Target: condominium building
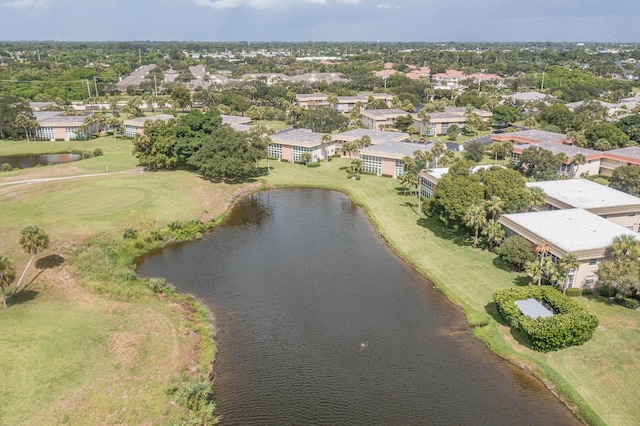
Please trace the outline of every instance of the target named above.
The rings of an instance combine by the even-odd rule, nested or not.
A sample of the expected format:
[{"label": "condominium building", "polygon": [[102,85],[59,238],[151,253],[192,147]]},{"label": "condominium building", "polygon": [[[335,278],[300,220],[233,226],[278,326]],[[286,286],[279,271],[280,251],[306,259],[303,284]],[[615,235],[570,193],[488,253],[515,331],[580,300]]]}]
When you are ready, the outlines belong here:
[{"label": "condominium building", "polygon": [[324,134],[313,132],[308,129],[291,129],[279,132],[271,136],[271,143],[268,148],[268,157],[291,162],[303,162],[303,153],[307,152],[311,154],[311,161],[326,161],[330,156],[335,154],[335,141],[323,141]]}]

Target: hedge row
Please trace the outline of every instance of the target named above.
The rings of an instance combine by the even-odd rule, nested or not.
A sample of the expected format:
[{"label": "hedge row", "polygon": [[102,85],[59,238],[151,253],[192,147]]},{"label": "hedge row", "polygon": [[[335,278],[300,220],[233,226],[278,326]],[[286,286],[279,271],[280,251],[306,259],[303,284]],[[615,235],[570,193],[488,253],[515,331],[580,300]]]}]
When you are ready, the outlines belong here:
[{"label": "hedge row", "polygon": [[[590,340],[598,324],[598,319],[587,311],[576,302],[552,287],[546,286],[531,286],[525,287],[509,288],[495,292],[493,298],[501,315],[510,326],[519,330],[529,342],[534,350],[545,352],[583,344]],[[555,311],[555,315],[550,317],[534,319],[521,313],[514,301],[527,299],[533,298],[546,303]]]}]

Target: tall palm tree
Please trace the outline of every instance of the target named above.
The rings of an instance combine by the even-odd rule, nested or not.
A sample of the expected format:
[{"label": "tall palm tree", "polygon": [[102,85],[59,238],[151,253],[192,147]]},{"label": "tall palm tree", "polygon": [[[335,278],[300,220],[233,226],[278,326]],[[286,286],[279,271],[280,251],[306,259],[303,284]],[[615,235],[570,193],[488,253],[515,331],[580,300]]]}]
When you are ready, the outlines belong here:
[{"label": "tall palm tree", "polygon": [[493,153],[494,155],[494,161],[497,165],[498,154],[502,152],[503,150],[502,143],[499,141],[494,141],[489,147],[489,151]]},{"label": "tall palm tree", "polygon": [[487,212],[493,220],[497,220],[503,211],[504,207],[504,203],[499,196],[492,196],[492,198],[486,201],[486,208]]},{"label": "tall palm tree", "polygon": [[501,142],[501,144],[502,152],[506,160],[508,161],[510,156],[513,149],[513,144],[510,140],[506,140]]},{"label": "tall palm tree", "polygon": [[470,228],[474,229],[475,233],[474,238],[474,242],[473,247],[476,248],[477,246],[479,230],[487,223],[486,213],[484,203],[479,202],[475,202],[468,207],[463,218],[465,225]]},{"label": "tall palm tree", "polygon": [[546,194],[542,188],[534,186],[535,187],[531,187],[529,191],[531,196],[529,208],[530,212],[534,206],[540,206],[546,204]]},{"label": "tall palm tree", "polygon": [[15,263],[3,255],[0,255],[0,288],[2,292],[3,305],[6,310],[7,306],[6,301],[6,296],[5,289],[11,285],[15,279]]},{"label": "tall palm tree", "polygon": [[616,259],[637,258],[640,253],[639,243],[637,239],[633,236],[628,234],[623,234],[613,238],[612,246],[610,246],[610,250],[613,255]]},{"label": "tall palm tree", "polygon": [[567,253],[562,259],[559,264],[560,270],[562,274],[563,282],[563,292],[565,295],[568,287],[568,279],[570,274],[572,270],[577,271],[580,264],[577,257],[574,253]]},{"label": "tall palm tree", "polygon": [[372,143],[371,137],[367,136],[369,135],[365,135],[360,138],[362,146],[363,147],[367,147],[371,145]]},{"label": "tall palm tree", "polygon": [[28,142],[30,142],[29,134],[29,130],[33,129],[35,127],[32,119],[30,119],[27,115],[23,114],[18,114],[14,120],[14,126],[19,127],[23,129]]},{"label": "tall palm tree", "polygon": [[439,166],[437,165],[439,156],[444,153],[446,149],[446,145],[441,141],[436,141],[432,147],[431,152],[433,155],[435,163],[435,167]]},{"label": "tall palm tree", "polygon": [[448,166],[452,164],[455,160],[456,159],[455,152],[451,150],[447,150],[442,157],[440,163],[441,166]]},{"label": "tall palm tree", "polygon": [[[550,249],[550,243],[543,239],[539,243],[535,244],[534,251],[536,255],[540,256],[540,268],[542,271],[543,267],[543,262],[547,254],[549,253]],[[541,281],[542,275],[541,273],[538,278],[538,285],[541,285]]]},{"label": "tall palm tree", "polygon": [[578,171],[578,166],[582,165],[586,163],[586,159],[585,155],[581,153],[576,153],[573,157],[571,161],[572,169],[572,178],[576,178],[575,177]]},{"label": "tall palm tree", "polygon": [[38,252],[48,247],[49,243],[49,237],[38,225],[28,225],[21,230],[20,235],[19,244],[25,252],[32,255],[15,288],[12,295],[16,294],[28,269],[31,265]]},{"label": "tall palm tree", "polygon": [[486,223],[481,232],[482,235],[485,236],[491,250],[493,247],[498,245],[504,236],[505,232],[500,223],[495,220],[496,219],[491,219]]},{"label": "tall palm tree", "polygon": [[117,117],[114,116],[110,118],[108,122],[110,127],[113,129],[113,136],[115,140],[117,137],[117,133],[118,129],[122,126],[122,120]]}]

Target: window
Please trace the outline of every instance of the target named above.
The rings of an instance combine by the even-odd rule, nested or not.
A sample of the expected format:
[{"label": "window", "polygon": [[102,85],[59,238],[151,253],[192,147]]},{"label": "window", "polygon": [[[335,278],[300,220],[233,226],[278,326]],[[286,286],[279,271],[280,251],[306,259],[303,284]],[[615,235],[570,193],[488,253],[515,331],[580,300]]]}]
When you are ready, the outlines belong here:
[{"label": "window", "polygon": [[598,265],[597,264],[597,259],[590,259],[589,261],[589,265],[592,266]]},{"label": "window", "polygon": [[65,140],[72,140],[77,139],[82,136],[82,133],[78,134],[77,131],[77,127],[65,127]]},{"label": "window", "polygon": [[47,126],[49,127],[40,127],[36,129],[36,138],[39,139],[55,140],[55,137],[53,127]]},{"label": "window", "polygon": [[595,276],[594,275],[590,275],[585,278],[585,284],[589,286],[593,285],[595,280]]},{"label": "window", "polygon": [[405,172],[404,168],[404,164],[402,160],[396,159],[395,162],[395,173],[394,171],[395,176],[402,176]]},{"label": "window", "polygon": [[302,154],[305,152],[311,153],[313,152],[312,148],[306,147],[294,146],[293,149],[293,162],[302,162]]},{"label": "window", "polygon": [[512,164],[516,165],[520,164],[520,155],[519,153],[511,152],[510,159]]},{"label": "window", "polygon": [[279,160],[282,159],[282,146],[283,145],[274,143],[268,146],[267,156],[271,158],[275,158]]},{"label": "window", "polygon": [[441,126],[441,134],[446,134],[448,131],[449,123],[442,123]]},{"label": "window", "polygon": [[435,187],[434,183],[426,179],[421,177],[420,180],[420,193],[422,197],[428,198],[432,198],[434,191]]},{"label": "window", "polygon": [[631,212],[627,215],[630,217],[634,217],[636,214],[636,212]]},{"label": "window", "polygon": [[361,157],[363,161],[363,171],[379,174],[380,176],[382,163],[380,157],[366,155],[362,155]]},{"label": "window", "polygon": [[125,125],[125,137],[134,138],[136,137],[138,133],[137,134],[138,127],[133,125]]}]

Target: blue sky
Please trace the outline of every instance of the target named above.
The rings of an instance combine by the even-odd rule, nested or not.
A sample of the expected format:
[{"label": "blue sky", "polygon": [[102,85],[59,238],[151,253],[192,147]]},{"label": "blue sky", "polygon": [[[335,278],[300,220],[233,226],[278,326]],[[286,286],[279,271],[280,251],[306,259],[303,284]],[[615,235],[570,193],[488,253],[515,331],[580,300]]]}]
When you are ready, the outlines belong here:
[{"label": "blue sky", "polygon": [[640,0],[538,0],[534,1],[498,0],[199,0],[0,0],[0,40],[78,40],[97,41],[104,40],[283,41],[445,41],[586,41],[609,42],[613,41],[640,43]]}]

